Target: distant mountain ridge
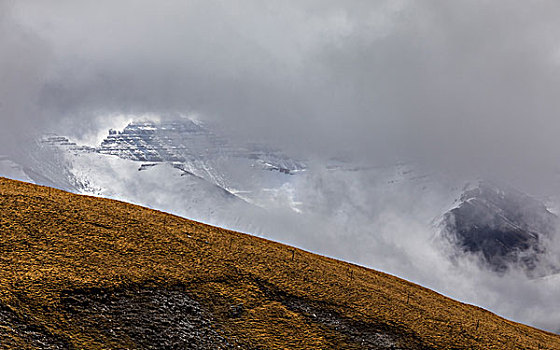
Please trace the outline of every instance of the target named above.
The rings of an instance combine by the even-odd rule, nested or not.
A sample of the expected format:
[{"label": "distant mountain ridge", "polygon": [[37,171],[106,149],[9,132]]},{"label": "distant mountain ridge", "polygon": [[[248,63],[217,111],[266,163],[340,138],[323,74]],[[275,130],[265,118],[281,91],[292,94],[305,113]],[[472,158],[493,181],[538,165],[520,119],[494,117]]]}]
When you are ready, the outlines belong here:
[{"label": "distant mountain ridge", "polygon": [[[67,137],[55,135],[45,136],[41,143],[70,150],[75,153],[95,153],[116,156],[122,159],[151,163],[139,168],[145,170],[148,166],[161,163],[170,163],[176,168],[204,179],[228,191],[233,190],[251,191],[252,182],[247,179],[246,173],[253,174],[249,179],[256,177],[261,181],[267,177],[271,177],[274,184],[278,182],[274,176],[258,174],[258,170],[269,170],[289,175],[304,171],[308,168],[304,162],[290,158],[281,152],[266,145],[250,142],[240,145],[236,144],[199,122],[189,119],[179,119],[181,120],[156,122],[147,121],[130,123],[121,131],[109,130],[107,137],[96,147],[88,147],[71,142]],[[238,176],[234,175],[245,168],[245,173]]]},{"label": "distant mountain ridge", "polygon": [[66,137],[56,136],[47,137],[43,142],[65,146],[70,146],[76,150],[88,150],[97,152],[101,154],[114,155],[124,159],[153,162],[183,162],[222,157],[228,157],[245,158],[254,160],[268,170],[274,170],[289,173],[305,170],[306,166],[303,162],[289,158],[279,150],[258,143],[250,142],[244,145],[232,145],[228,139],[218,135],[203,124],[189,119],[160,122],[133,122],[127,125],[122,131],[110,130],[108,135],[98,147],[89,148],[77,145],[69,141]]}]

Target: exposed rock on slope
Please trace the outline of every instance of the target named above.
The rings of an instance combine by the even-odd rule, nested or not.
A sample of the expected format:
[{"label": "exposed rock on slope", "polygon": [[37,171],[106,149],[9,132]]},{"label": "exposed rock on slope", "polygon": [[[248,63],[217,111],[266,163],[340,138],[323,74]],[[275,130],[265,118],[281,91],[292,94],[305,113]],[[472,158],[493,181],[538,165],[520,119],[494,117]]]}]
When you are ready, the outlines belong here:
[{"label": "exposed rock on slope", "polygon": [[558,217],[549,211],[543,203],[521,192],[511,188],[502,188],[486,182],[481,182],[477,187],[467,190],[462,194],[458,205],[444,215],[442,226],[444,235],[462,252],[479,253],[486,264],[498,272],[503,272],[513,265],[523,268],[530,274],[538,267],[541,271],[558,271],[555,267],[547,264],[545,255],[546,249],[544,242],[552,238],[558,224]]}]

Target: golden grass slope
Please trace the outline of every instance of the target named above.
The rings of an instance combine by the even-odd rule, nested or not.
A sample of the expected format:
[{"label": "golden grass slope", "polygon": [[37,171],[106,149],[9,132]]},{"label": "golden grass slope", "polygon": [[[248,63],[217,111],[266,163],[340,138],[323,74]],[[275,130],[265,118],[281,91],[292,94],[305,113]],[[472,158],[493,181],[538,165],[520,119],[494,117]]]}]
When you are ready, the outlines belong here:
[{"label": "golden grass slope", "polygon": [[[361,348],[360,342],[343,328],[321,320],[315,313],[327,314],[363,330],[374,329],[395,336],[397,348],[440,349],[560,349],[559,336],[501,318],[485,310],[458,302],[427,289],[393,276],[310,253],[255,237],[202,224],[160,212],[117,201],[76,195],[53,189],[0,178],[0,302],[3,308],[63,340],[72,348],[138,348],[130,339],[113,338],[92,326],[85,327],[69,317],[62,304],[63,294],[92,289],[123,290],[140,287],[180,289],[200,302],[214,317],[216,327],[230,342],[247,349],[306,349]],[[15,328],[3,325],[0,329],[0,348],[33,348],[33,343]],[[232,318],[231,311],[233,305],[242,305],[243,312]]]}]

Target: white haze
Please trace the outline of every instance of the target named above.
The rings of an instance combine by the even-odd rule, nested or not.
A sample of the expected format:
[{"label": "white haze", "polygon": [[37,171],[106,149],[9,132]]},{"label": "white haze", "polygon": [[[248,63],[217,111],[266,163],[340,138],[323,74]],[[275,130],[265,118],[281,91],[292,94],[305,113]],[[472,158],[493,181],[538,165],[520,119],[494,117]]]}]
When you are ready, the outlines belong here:
[{"label": "white haze", "polygon": [[466,261],[454,267],[434,243],[431,222],[441,211],[440,204],[450,200],[445,181],[453,186],[464,178],[491,177],[541,196],[558,197],[557,161],[560,157],[560,99],[556,96],[560,88],[560,3],[553,1],[297,1],[106,1],[19,1],[0,0],[0,154],[24,155],[27,135],[53,130],[94,144],[105,127],[120,127],[123,116],[108,122],[99,116],[197,114],[222,125],[234,137],[266,140],[314,163],[340,155],[369,164],[382,165],[404,160],[449,178],[428,193],[404,186],[380,193],[378,180],[366,173],[355,175],[328,173],[319,166],[305,182],[293,184],[300,200],[313,208],[313,215],[304,216],[280,209],[275,217],[266,217],[273,238],[393,273],[460,299],[483,306],[511,318],[555,331],[560,328],[560,301],[555,296],[559,280],[531,281],[516,271],[499,278]]}]

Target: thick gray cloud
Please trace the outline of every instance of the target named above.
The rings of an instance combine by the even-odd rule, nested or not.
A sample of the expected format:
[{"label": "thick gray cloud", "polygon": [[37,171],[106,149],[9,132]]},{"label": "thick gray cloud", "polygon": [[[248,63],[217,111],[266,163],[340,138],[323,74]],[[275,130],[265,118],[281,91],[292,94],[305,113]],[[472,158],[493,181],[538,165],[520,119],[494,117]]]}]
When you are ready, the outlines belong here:
[{"label": "thick gray cloud", "polygon": [[12,3],[5,1],[0,1],[0,114],[1,118],[0,137],[0,146],[4,148],[12,146],[23,137],[27,135],[26,130],[30,130],[34,124],[41,122],[38,100],[46,78],[47,67],[50,61],[50,50],[47,44],[39,38],[37,34],[23,27],[11,18]]},{"label": "thick gray cloud", "polygon": [[[235,128],[243,135],[255,135],[319,154],[331,154],[343,151],[369,159],[410,158],[456,166],[467,163],[483,168],[500,163],[500,169],[520,162],[531,168],[550,164],[560,157],[557,136],[560,126],[556,113],[560,106],[554,92],[560,87],[558,76],[559,4],[535,0],[531,5],[491,1],[457,2],[434,1],[422,2],[324,2],[320,1],[276,2],[242,1],[226,2],[190,1],[167,1],[163,4],[146,1],[84,1],[30,1],[15,4],[11,22],[5,23],[2,52],[11,52],[26,73],[3,84],[14,97],[21,115],[40,98],[40,108],[55,118],[71,118],[83,127],[85,117],[114,112],[143,113],[195,112]],[[18,41],[23,29],[34,36]],[[8,65],[3,65],[3,74],[16,71]],[[48,76],[36,76],[48,65]]]}]

